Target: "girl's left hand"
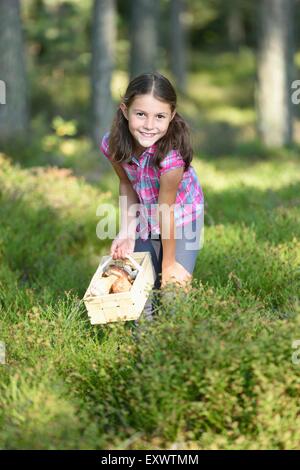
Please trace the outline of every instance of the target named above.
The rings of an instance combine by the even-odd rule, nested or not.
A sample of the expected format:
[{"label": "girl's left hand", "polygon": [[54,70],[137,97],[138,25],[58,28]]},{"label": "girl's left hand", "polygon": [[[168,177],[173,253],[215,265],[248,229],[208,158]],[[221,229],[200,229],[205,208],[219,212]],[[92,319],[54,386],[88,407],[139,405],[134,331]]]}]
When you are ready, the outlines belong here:
[{"label": "girl's left hand", "polygon": [[176,261],[174,263],[166,267],[162,266],[162,278],[161,287],[163,288],[167,285],[165,284],[173,283],[185,287],[188,285],[192,278],[192,276],[181,264]]}]

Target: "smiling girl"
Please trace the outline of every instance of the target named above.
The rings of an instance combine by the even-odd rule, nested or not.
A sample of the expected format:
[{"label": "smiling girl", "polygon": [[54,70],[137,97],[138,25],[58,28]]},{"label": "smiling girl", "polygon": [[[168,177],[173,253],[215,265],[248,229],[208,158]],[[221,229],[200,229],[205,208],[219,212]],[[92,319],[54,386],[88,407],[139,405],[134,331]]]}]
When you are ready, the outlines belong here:
[{"label": "smiling girl", "polygon": [[[105,134],[101,143],[101,151],[110,161],[119,179],[119,189],[121,216],[121,225],[119,233],[111,245],[111,254],[113,259],[122,258],[133,252],[150,251],[156,275],[154,289],[164,288],[167,283],[174,282],[185,288],[190,284],[197,257],[202,244],[204,196],[198,178],[191,164],[193,156],[188,127],[186,123],[176,110],[177,101],[176,92],[168,79],[159,73],[150,73],[138,76],[130,82],[118,109],[110,132]],[[153,311],[153,306],[149,298],[144,310],[145,317],[151,319]]]}]

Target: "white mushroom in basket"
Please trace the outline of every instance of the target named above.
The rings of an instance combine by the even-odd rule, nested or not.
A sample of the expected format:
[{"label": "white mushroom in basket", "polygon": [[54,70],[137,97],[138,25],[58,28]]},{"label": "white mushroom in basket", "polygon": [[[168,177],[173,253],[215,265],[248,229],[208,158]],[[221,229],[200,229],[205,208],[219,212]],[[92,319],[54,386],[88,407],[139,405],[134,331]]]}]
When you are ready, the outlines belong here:
[{"label": "white mushroom in basket", "polygon": [[114,275],[112,275],[108,277],[101,277],[94,280],[90,288],[90,294],[96,296],[102,295],[109,294],[112,285],[118,278],[118,276]]}]

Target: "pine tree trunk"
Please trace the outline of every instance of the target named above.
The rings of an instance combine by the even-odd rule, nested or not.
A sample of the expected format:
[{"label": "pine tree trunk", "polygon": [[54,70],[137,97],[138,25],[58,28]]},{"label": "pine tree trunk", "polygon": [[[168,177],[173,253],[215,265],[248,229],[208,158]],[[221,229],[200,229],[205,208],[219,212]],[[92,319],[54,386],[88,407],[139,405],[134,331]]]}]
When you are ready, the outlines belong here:
[{"label": "pine tree trunk", "polygon": [[245,31],[243,23],[243,18],[241,6],[240,2],[237,0],[230,0],[227,6],[228,7],[227,20],[227,24],[228,38],[230,46],[234,51],[238,51],[241,45],[245,40]]},{"label": "pine tree trunk", "polygon": [[130,75],[132,79],[139,74],[151,72],[155,71],[157,66],[158,46],[158,29],[159,1],[157,0],[131,0],[131,14],[130,37],[131,46],[130,61]]},{"label": "pine tree trunk", "polygon": [[187,58],[186,35],[186,30],[184,18],[185,8],[185,0],[171,0],[171,32],[170,36],[171,40],[171,64],[172,72],[175,78],[177,87],[181,92],[186,92],[187,80]]},{"label": "pine tree trunk", "polygon": [[105,132],[110,129],[114,112],[114,105],[111,90],[111,82],[114,63],[116,36],[116,7],[115,0],[94,0],[92,30],[92,64],[91,77],[92,99],[92,136],[96,145],[99,145],[102,137]]},{"label": "pine tree trunk", "polygon": [[29,122],[29,116],[26,73],[25,65],[23,35],[19,0],[0,0],[0,78],[5,95],[5,104],[0,104],[0,142],[7,142],[28,136]]},{"label": "pine tree trunk", "polygon": [[292,106],[290,93],[293,76],[293,0],[261,0],[259,19],[260,19],[260,25],[258,40],[258,68],[257,72],[258,78],[257,94],[258,130],[261,138],[264,144],[270,147],[280,147],[291,143],[292,139]]}]

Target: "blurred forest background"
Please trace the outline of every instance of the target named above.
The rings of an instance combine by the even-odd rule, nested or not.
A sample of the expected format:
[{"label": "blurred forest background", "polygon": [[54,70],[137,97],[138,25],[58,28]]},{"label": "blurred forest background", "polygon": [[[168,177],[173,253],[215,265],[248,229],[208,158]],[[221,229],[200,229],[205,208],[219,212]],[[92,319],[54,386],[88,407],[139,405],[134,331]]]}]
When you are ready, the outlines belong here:
[{"label": "blurred forest background", "polygon": [[[300,67],[300,31],[295,27],[300,21],[300,2],[296,0],[266,0],[262,1],[240,0],[101,0],[37,0],[9,1],[1,0],[0,5],[0,47],[1,61],[0,78],[6,85],[6,104],[0,107],[0,140],[2,148],[8,148],[15,161],[19,161],[24,165],[45,164],[69,167],[93,180],[99,177],[100,168],[104,169],[106,164],[94,151],[105,130],[109,128],[115,111],[129,79],[145,71],[159,70],[172,80],[179,94],[179,110],[190,123],[195,151],[211,155],[240,153],[239,155],[263,152],[263,147],[276,148],[300,142],[299,106],[292,104],[292,86]],[[16,143],[24,136],[27,140],[26,145]]]},{"label": "blurred forest background", "polygon": [[[300,0],[0,0],[0,387],[0,449],[299,449],[300,437],[300,222],[300,95]],[[99,240],[96,235],[97,209],[101,203],[110,203],[118,210],[119,180],[98,148],[103,132],[107,130],[130,78],[139,73],[157,69],[173,81],[178,91],[178,109],[191,126],[194,149],[193,165],[205,193],[205,243],[196,261],[192,292],[160,307],[155,323],[143,324],[139,342],[132,333],[132,322],[91,326],[82,298],[102,255],[109,253],[111,240]]]}]

